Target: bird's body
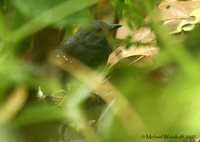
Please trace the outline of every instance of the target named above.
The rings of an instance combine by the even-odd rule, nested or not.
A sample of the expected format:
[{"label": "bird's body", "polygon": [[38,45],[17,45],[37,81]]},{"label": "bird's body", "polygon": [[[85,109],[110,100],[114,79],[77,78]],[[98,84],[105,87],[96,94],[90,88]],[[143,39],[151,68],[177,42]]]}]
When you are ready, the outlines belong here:
[{"label": "bird's body", "polygon": [[87,65],[91,67],[96,67],[102,64],[106,63],[107,60],[109,55],[112,51],[107,38],[109,35],[110,30],[120,27],[120,25],[114,24],[109,25],[101,21],[97,21],[92,24],[92,25],[85,29],[80,30],[76,33],[74,34],[66,40],[63,41],[59,47],[59,51],[63,52],[63,53],[71,56],[78,59]]}]

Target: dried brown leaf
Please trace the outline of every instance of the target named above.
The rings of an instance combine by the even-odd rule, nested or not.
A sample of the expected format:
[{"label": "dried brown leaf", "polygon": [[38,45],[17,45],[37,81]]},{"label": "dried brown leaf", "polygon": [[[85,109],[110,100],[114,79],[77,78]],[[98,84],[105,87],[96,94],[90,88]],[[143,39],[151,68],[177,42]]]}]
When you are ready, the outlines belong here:
[{"label": "dried brown leaf", "polygon": [[132,41],[135,42],[147,43],[151,43],[155,40],[155,36],[153,32],[148,28],[144,27],[140,28],[139,30],[135,31],[133,31],[132,36]]},{"label": "dried brown leaf", "polygon": [[[200,0],[181,1],[176,0],[165,0],[158,5],[157,9],[160,14],[161,18],[160,21],[162,21],[164,26],[168,27],[170,31],[175,31],[181,23],[181,22],[190,23],[194,21],[195,21],[195,17],[191,16],[190,14],[195,10],[199,8],[200,8]],[[182,30],[178,31],[176,32],[182,32],[180,31]]]},{"label": "dried brown leaf", "polygon": [[116,64],[120,61],[126,58],[134,56],[140,56],[147,57],[152,56],[158,53],[159,50],[160,49],[154,46],[138,46],[140,47],[133,46],[127,49],[126,49],[124,45],[118,48],[110,54],[109,58],[107,63],[109,67],[111,67]]}]

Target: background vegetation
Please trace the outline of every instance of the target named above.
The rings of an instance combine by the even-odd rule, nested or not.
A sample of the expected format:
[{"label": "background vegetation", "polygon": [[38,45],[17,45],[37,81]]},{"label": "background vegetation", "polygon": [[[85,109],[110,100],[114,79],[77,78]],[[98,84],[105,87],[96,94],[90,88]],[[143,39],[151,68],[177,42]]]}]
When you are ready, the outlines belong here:
[{"label": "background vegetation", "polygon": [[[111,0],[107,1],[99,0],[42,0],[38,1],[30,0],[1,0],[0,3],[0,141],[5,142],[79,142],[83,141],[92,142],[106,142],[161,141],[184,141],[179,138],[156,138],[148,139],[147,135],[157,136],[164,135],[173,136],[177,135],[180,136],[193,135],[198,139],[200,130],[200,113],[199,109],[200,93],[199,82],[200,84],[199,64],[200,60],[199,55],[199,27],[197,26],[193,31],[171,35],[157,22],[151,21],[149,24],[145,23],[145,18],[152,13],[159,1],[157,0]],[[84,27],[91,23],[95,19],[101,19],[110,23],[113,21],[117,22],[123,20],[125,25],[129,26],[131,30],[135,30],[144,25],[151,28],[156,35],[157,45],[161,50],[154,58],[154,63],[141,66],[124,64],[113,68],[105,73],[95,71],[81,65],[79,72],[73,70],[73,66],[68,69],[61,70],[58,65],[53,62],[56,60],[52,54],[64,37],[66,38],[72,34],[80,27]],[[130,37],[119,40],[115,43],[127,42]],[[106,73],[109,79],[99,85]],[[68,77],[66,82],[63,71],[74,77]],[[106,93],[115,98],[115,103],[106,94]],[[97,97],[98,95],[104,99],[104,101]],[[91,90],[98,91],[95,93]]]}]

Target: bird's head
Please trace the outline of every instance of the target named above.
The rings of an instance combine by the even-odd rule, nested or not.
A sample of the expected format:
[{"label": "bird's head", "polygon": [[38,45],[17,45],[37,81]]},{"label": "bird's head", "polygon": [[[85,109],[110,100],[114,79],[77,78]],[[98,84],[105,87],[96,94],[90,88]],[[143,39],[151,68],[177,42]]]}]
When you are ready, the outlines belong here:
[{"label": "bird's head", "polygon": [[108,32],[116,29],[122,26],[123,25],[117,24],[108,24],[102,21],[98,21],[100,20],[96,21],[91,25],[91,29],[97,32],[108,31]]}]

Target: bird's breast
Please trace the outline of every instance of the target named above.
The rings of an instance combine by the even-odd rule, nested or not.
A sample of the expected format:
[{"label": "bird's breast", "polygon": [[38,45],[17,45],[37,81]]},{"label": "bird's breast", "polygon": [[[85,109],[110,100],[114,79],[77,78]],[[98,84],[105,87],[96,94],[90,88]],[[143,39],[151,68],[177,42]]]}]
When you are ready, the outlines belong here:
[{"label": "bird's breast", "polygon": [[72,56],[78,59],[88,65],[92,67],[97,66],[101,64],[106,62],[110,53],[111,53],[111,49],[108,44],[106,37],[100,34],[95,33],[91,32],[77,32],[77,33],[70,37],[65,41],[61,44],[60,48],[63,52]]}]

